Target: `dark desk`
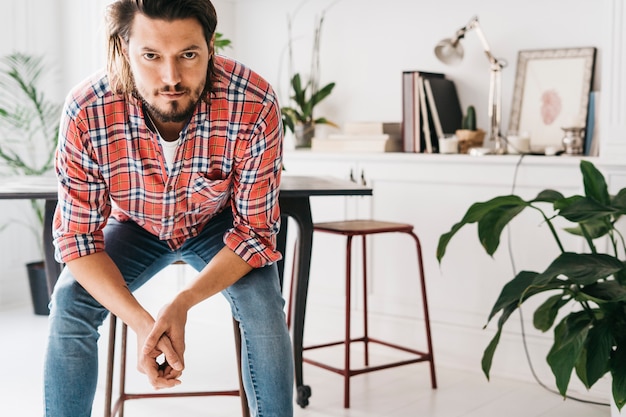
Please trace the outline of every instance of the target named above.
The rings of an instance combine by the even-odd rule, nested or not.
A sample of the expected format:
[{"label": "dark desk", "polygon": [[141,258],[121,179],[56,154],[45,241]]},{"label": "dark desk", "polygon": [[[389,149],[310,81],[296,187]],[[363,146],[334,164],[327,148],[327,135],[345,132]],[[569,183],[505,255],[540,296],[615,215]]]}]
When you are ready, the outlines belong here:
[{"label": "dark desk", "polygon": [[[298,225],[298,242],[296,266],[294,304],[293,337],[296,387],[298,392],[297,403],[302,407],[307,406],[311,388],[303,384],[302,365],[302,356],[303,336],[313,237],[313,225],[310,202],[310,196],[337,196],[372,195],[372,189],[349,181],[328,177],[315,177],[283,175],[279,197],[283,225],[278,237],[278,250],[285,255],[287,231],[287,218],[291,217]],[[57,200],[57,190],[55,178],[21,177],[19,178],[0,178],[0,199],[45,199],[46,203],[44,232],[43,236],[46,268],[49,292],[52,290],[62,267],[54,259],[54,252],[52,242],[52,219]],[[282,283],[284,269],[284,261],[280,261],[278,265]]]}]

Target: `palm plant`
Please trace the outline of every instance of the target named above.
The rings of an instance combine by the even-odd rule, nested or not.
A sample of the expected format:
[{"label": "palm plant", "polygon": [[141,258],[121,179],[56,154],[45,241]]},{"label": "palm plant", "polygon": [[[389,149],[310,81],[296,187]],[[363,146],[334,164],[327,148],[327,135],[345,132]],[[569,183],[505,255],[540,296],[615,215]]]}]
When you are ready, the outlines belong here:
[{"label": "palm plant", "polygon": [[[2,173],[10,175],[42,175],[50,172],[54,165],[54,157],[59,129],[59,122],[62,108],[61,104],[49,100],[42,91],[42,77],[44,73],[43,58],[20,53],[14,53],[0,58],[0,130],[0,165],[4,167]],[[34,200],[30,202],[38,221],[38,226],[31,226],[34,232],[39,236],[43,221],[43,206],[41,202]]]}]

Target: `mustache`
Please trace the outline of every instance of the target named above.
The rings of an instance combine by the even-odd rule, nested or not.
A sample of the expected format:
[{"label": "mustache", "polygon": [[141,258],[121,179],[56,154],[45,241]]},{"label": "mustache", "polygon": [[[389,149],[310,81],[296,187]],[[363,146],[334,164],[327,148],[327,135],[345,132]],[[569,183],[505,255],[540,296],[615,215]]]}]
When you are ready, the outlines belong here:
[{"label": "mustache", "polygon": [[179,84],[172,86],[167,86],[157,89],[156,92],[157,94],[162,92],[165,93],[173,93],[171,92],[180,93],[186,93],[190,91],[189,89]]}]

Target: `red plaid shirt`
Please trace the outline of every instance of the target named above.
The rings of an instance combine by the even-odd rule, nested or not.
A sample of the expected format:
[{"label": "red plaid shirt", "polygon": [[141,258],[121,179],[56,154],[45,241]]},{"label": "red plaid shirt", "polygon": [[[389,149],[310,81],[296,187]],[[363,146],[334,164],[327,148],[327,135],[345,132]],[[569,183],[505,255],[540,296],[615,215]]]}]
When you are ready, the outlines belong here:
[{"label": "red plaid shirt", "polygon": [[158,137],[147,127],[140,100],[111,93],[107,76],[101,73],[87,80],[72,91],[67,99],[62,119],[56,166],[60,184],[58,205],[54,223],[54,238],[58,260],[63,262],[104,250],[103,229],[110,215],[121,221],[131,220],[168,243],[173,250],[179,248],[187,238],[195,236],[212,217],[230,205],[234,216],[234,226],[224,236],[224,243],[254,268],[281,259],[276,249],[276,237],[280,224],[278,201],[279,185],[282,166],[282,128],[279,107],[271,86],[257,74],[239,63],[216,55],[217,80],[209,104],[201,100],[194,114],[181,133],[182,138],[170,173],[167,167]]}]

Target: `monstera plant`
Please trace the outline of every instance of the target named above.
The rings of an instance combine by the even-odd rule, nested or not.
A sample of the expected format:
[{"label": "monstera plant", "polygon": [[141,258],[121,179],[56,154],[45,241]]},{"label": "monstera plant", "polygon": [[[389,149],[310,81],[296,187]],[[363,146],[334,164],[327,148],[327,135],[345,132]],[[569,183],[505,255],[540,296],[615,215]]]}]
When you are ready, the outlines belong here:
[{"label": "monstera plant", "polygon": [[[613,400],[620,411],[626,402],[626,270],[624,261],[625,245],[624,237],[619,229],[618,221],[626,211],[626,187],[614,195],[610,194],[604,177],[591,162],[582,160],[580,164],[584,186],[584,195],[563,196],[560,192],[548,189],[541,192],[533,199],[527,201],[516,195],[499,196],[487,201],[473,204],[458,223],[440,237],[437,250],[437,259],[441,262],[449,242],[462,227],[477,222],[479,240],[488,255],[493,255],[498,247],[503,230],[519,214],[526,209],[535,210],[548,227],[551,235],[560,249],[560,254],[542,271],[522,271],[504,286],[489,315],[488,322],[499,315],[496,334],[486,348],[482,360],[483,373],[489,378],[493,357],[499,342],[503,327],[511,315],[527,300],[540,294],[544,295],[544,300],[534,312],[533,325],[543,333],[553,328],[553,344],[547,356],[547,361],[555,378],[559,392],[565,396],[573,372],[588,389],[607,373],[611,375]],[[587,250],[582,253],[569,251],[563,246],[554,222],[558,218],[567,220],[570,225],[563,231],[580,236],[586,243]],[[608,243],[608,253],[600,253],[598,239]]]}]

